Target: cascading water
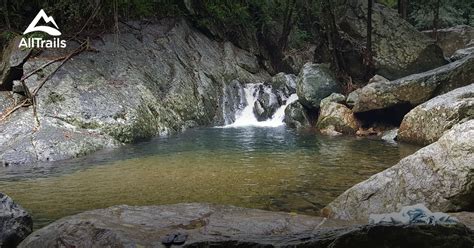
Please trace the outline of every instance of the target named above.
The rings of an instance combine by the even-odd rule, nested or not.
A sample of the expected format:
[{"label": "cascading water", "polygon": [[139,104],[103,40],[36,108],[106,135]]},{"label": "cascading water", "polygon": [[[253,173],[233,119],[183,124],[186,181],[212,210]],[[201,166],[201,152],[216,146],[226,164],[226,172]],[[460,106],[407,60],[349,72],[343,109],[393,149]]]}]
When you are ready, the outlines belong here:
[{"label": "cascading water", "polygon": [[[283,120],[285,116],[285,110],[287,106],[294,102],[298,100],[297,94],[291,94],[287,99],[284,95],[282,97],[284,101],[286,100],[285,104],[281,105],[275,112],[272,117],[264,121],[258,121],[257,117],[255,116],[254,109],[255,104],[258,99],[258,93],[263,84],[247,84],[244,89],[246,104],[244,108],[236,112],[235,117],[235,122],[224,126],[225,128],[238,127],[252,126],[263,127],[276,127],[284,125]],[[272,90],[267,86],[263,86],[265,91]]]}]

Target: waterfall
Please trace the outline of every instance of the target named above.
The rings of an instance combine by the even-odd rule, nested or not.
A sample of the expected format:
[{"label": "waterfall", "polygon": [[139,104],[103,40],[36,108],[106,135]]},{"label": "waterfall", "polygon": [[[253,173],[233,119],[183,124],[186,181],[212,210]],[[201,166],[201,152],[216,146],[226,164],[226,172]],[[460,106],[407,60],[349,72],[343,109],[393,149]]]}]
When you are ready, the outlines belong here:
[{"label": "waterfall", "polygon": [[[270,119],[263,121],[258,121],[254,113],[254,106],[258,98],[258,92],[262,84],[246,84],[244,90],[245,94],[244,95],[246,104],[244,108],[236,112],[235,117],[235,122],[224,126],[225,128],[238,127],[254,126],[259,127],[276,127],[284,125],[283,120],[285,116],[285,110],[287,106],[294,102],[298,100],[297,94],[291,94],[287,99],[285,96],[281,96],[285,98],[286,102],[277,109]],[[271,88],[264,88],[265,91],[271,90]]]}]

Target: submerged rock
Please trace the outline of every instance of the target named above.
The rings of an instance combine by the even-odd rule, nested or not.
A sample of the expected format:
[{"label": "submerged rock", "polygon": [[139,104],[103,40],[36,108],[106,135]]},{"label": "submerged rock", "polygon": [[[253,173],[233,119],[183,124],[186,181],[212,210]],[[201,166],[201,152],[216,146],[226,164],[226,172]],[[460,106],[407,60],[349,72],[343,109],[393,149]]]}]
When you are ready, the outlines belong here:
[{"label": "submerged rock", "polygon": [[474,83],[471,85],[456,89],[445,94],[436,97],[418,106],[409,112],[404,118],[400,126],[400,129],[398,133],[399,140],[424,145],[429,144],[434,142],[442,136],[444,132],[448,130],[455,125],[459,123],[470,119],[474,119]]},{"label": "submerged rock", "polygon": [[328,220],[318,217],[217,205],[191,203],[187,204],[142,207],[118,206],[86,212],[59,220],[37,231],[21,243],[19,247],[53,247],[59,244],[68,247],[164,247],[161,240],[179,233],[186,238],[183,247],[331,247],[404,247],[411,245],[418,247],[452,247],[454,239],[461,246],[473,247],[473,232],[462,225],[439,226],[421,225],[375,226],[371,225],[356,226],[352,223],[335,220]]},{"label": "submerged rock", "polygon": [[[150,138],[157,135],[164,135],[181,131],[189,127],[199,125],[223,124],[225,120],[224,112],[235,108],[236,103],[224,103],[224,86],[236,80],[242,83],[267,81],[271,78],[259,65],[255,56],[234,46],[230,43],[213,41],[195,29],[185,19],[163,19],[152,23],[133,22],[120,27],[121,35],[106,34],[90,42],[91,51],[84,51],[66,62],[44,85],[38,93],[37,102],[38,118],[41,124],[37,127],[31,108],[21,109],[0,124],[0,158],[10,163],[32,163],[38,161],[53,161],[81,156],[100,149]],[[25,74],[34,70],[53,58],[63,56],[79,46],[72,41],[67,44],[67,49],[47,49],[38,56],[30,59],[23,65]],[[51,73],[60,63],[56,62],[26,80],[26,84],[32,89],[36,88],[43,78]]]},{"label": "submerged rock", "polygon": [[382,135],[382,140],[389,142],[395,142],[393,141],[397,140],[398,128],[394,129],[392,129],[384,132]]},{"label": "submerged rock", "polygon": [[[400,17],[397,11],[378,3],[374,3],[373,7],[372,20],[373,31],[372,35],[375,73],[392,80],[400,78],[411,74],[423,72],[444,65],[446,62],[441,49],[437,46],[433,40],[417,30],[405,20]],[[367,1],[363,0],[352,0],[350,1],[334,1],[336,21],[339,27],[344,34],[342,37],[346,43],[344,48],[343,55],[347,63],[346,67],[350,70],[351,75],[356,79],[364,76],[359,74],[366,72],[360,67],[365,67],[364,56],[362,49],[357,49],[359,44],[365,44],[367,31]],[[352,47],[348,46],[350,43]]]},{"label": "submerged rock", "polygon": [[0,192],[0,247],[6,248],[11,247],[15,247],[32,232],[33,228],[33,224],[31,216],[20,206],[14,202],[11,198],[4,194]]},{"label": "submerged rock", "polygon": [[310,109],[318,109],[320,106],[320,101],[332,93],[340,92],[340,86],[333,73],[327,64],[320,64],[306,63],[298,76],[296,90],[300,103],[306,107]]},{"label": "submerged rock", "polygon": [[[461,49],[466,48],[474,39],[474,27],[467,25],[458,25],[453,27],[442,29],[437,29],[436,32],[437,39],[437,43],[442,49],[445,57],[451,57],[455,51]],[[434,30],[427,30],[422,32],[434,39]]]},{"label": "submerged rock", "polygon": [[452,212],[463,210],[473,210],[474,202],[473,174],[474,166],[474,119],[457,125],[447,132],[436,142],[403,159],[396,165],[377,174],[345,191],[325,208],[325,212],[329,215],[341,219],[367,219],[370,214],[378,214],[398,211],[404,206],[421,203],[433,211]]},{"label": "submerged rock", "polygon": [[292,103],[286,107],[285,112],[284,123],[289,127],[298,129],[310,127],[310,123],[309,118],[303,105],[297,101],[293,103]]},{"label": "submerged rock", "polygon": [[456,88],[471,84],[474,77],[474,54],[470,56],[441,67],[422,73],[412,75],[393,81],[386,81],[374,82],[354,91],[349,94],[347,101],[349,105],[353,106],[352,110],[357,113],[373,110],[383,109],[399,105],[408,103],[415,106],[424,102],[438,95],[443,94]]},{"label": "submerged rock", "polygon": [[361,125],[355,117],[353,112],[346,106],[337,102],[344,102],[345,98],[343,95],[337,94],[333,94],[326,98],[321,101],[321,106],[319,115],[316,126],[324,134],[329,134],[333,131],[344,134],[355,134]]}]

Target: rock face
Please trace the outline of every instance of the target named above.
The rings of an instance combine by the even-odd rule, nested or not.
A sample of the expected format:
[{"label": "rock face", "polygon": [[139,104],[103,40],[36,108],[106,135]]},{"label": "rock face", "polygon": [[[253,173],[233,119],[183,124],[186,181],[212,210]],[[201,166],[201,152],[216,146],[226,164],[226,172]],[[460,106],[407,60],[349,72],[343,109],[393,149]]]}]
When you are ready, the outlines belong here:
[{"label": "rock face", "polygon": [[310,123],[309,118],[303,105],[297,101],[293,103],[289,105],[288,105],[285,111],[284,123],[289,127],[298,129],[310,127]]},{"label": "rock face", "polygon": [[383,109],[399,105],[408,103],[415,106],[424,102],[435,96],[445,93],[459,87],[465,86],[473,83],[474,73],[474,54],[454,62],[427,72],[412,75],[393,81],[385,81],[375,82],[367,85],[350,93],[347,100],[348,104],[353,106],[352,110],[355,112],[363,112],[372,110]]},{"label": "rock face", "polygon": [[0,246],[5,248],[10,247],[15,247],[32,232],[33,228],[33,224],[31,216],[20,206],[14,202],[11,198],[4,194],[0,192]]},{"label": "rock face", "polygon": [[[191,27],[186,20],[179,19],[164,19],[152,24],[132,23],[120,27],[121,33],[116,42],[114,34],[105,35],[99,40],[92,40],[90,46],[95,50],[82,52],[64,64],[44,85],[38,93],[38,117],[41,125],[37,128],[31,109],[21,109],[0,125],[0,158],[10,163],[29,163],[37,161],[49,161],[65,159],[80,156],[101,149],[183,130],[194,126],[216,124],[222,124],[226,121],[223,112],[235,103],[226,104],[224,94],[226,90],[224,86],[236,80],[242,84],[250,82],[254,83],[269,80],[270,76],[259,67],[256,57],[228,43],[215,42]],[[65,50],[46,50],[38,57],[29,59],[23,66],[25,74],[37,68],[53,58],[59,57],[79,46],[72,41]],[[27,79],[26,84],[33,90],[60,62],[47,66],[42,72]]]},{"label": "rock face", "polygon": [[331,93],[340,92],[340,86],[332,72],[327,64],[320,64],[306,63],[298,76],[296,88],[297,95],[301,104],[310,109],[318,109],[320,106],[320,101],[324,98],[330,95]]},{"label": "rock face", "polygon": [[[438,44],[442,49],[445,57],[449,57],[453,55],[456,50],[462,49],[467,47],[470,42],[474,41],[474,27],[466,25],[459,25],[453,27],[442,29],[437,29]],[[434,36],[433,30],[427,30],[422,32],[431,37],[435,37]]]},{"label": "rock face", "polygon": [[353,113],[349,108],[338,102],[344,102],[345,98],[342,94],[330,94],[332,95],[326,98],[321,101],[321,107],[316,127],[324,133],[329,133],[323,130],[329,130],[338,132],[344,134],[355,134],[359,128],[360,125]]},{"label": "rock face", "polygon": [[350,223],[334,220],[323,221],[323,218],[226,206],[202,204],[178,204],[176,205],[140,207],[119,206],[86,212],[73,216],[64,218],[46,227],[37,231],[21,243],[18,247],[54,247],[58,244],[67,247],[164,247],[161,243],[161,238],[168,234],[178,232],[188,234],[184,247],[338,247],[405,247],[409,244],[416,247],[470,247],[474,244],[472,240],[473,233],[463,225],[443,226],[350,226]]},{"label": "rock face", "polygon": [[[446,63],[441,49],[435,44],[433,40],[417,30],[411,25],[400,17],[396,11],[380,4],[375,3],[373,7],[372,21],[373,29],[372,35],[373,39],[374,60],[376,73],[385,77],[391,80],[397,79],[411,74],[423,72],[440,66]],[[345,1],[337,0],[334,4],[336,11],[335,16],[338,17],[337,24],[347,37],[347,43],[354,43],[352,40],[365,44],[367,29],[367,1],[361,0],[355,0]],[[357,57],[351,56],[352,49],[348,49],[345,55],[348,59],[348,68],[360,68],[363,63],[362,56]],[[364,70],[357,69],[359,72]]]},{"label": "rock face", "polygon": [[422,203],[432,211],[453,212],[463,210],[473,210],[474,202],[474,185],[474,119],[461,124],[457,125],[447,132],[436,142],[401,160],[398,164],[375,175],[349,189],[338,197],[326,207],[325,211],[335,218],[346,219],[366,219],[371,214],[378,214],[390,212],[397,212],[404,206]]},{"label": "rock face", "polygon": [[8,46],[3,52],[3,55],[0,66],[0,90],[11,89],[12,85],[12,80],[16,77],[20,76],[23,72],[22,65],[27,60],[30,55],[32,49],[19,49],[18,46],[20,42],[21,37],[18,36],[13,39]]},{"label": "rock face", "polygon": [[452,91],[434,98],[416,107],[407,114],[402,121],[398,135],[399,140],[424,145],[432,143],[439,139],[443,134],[446,131],[456,124],[470,119],[474,119],[474,83],[472,84]]},{"label": "rock face", "polygon": [[218,124],[225,124],[225,125],[233,123],[235,120],[235,114],[239,109],[243,109],[246,104],[245,99],[245,94],[244,87],[238,80],[234,80],[228,84],[224,86],[224,90],[221,102],[222,110],[222,121],[224,122]]}]

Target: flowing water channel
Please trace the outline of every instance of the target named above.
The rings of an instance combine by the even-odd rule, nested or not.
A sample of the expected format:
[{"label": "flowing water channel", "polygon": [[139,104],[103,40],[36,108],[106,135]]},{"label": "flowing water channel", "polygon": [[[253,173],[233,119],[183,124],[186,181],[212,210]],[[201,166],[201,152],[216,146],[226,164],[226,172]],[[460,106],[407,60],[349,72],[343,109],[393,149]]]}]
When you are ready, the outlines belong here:
[{"label": "flowing water channel", "polygon": [[[320,209],[349,187],[396,163],[402,158],[416,151],[418,147],[401,144],[388,143],[377,139],[346,137],[328,137],[320,136],[311,131],[297,131],[286,128],[281,122],[282,116],[280,108],[272,119],[259,124],[250,115],[248,110],[242,109],[237,115],[236,124],[218,128],[202,128],[189,130],[181,134],[158,138],[137,144],[125,146],[117,150],[99,152],[83,158],[68,161],[45,164],[0,168],[0,192],[5,192],[32,214],[36,229],[59,218],[87,210],[107,207],[120,204],[139,205],[171,204],[185,202],[206,202],[280,211],[287,211],[317,215]],[[249,94],[247,101],[253,101],[253,96]]]}]

